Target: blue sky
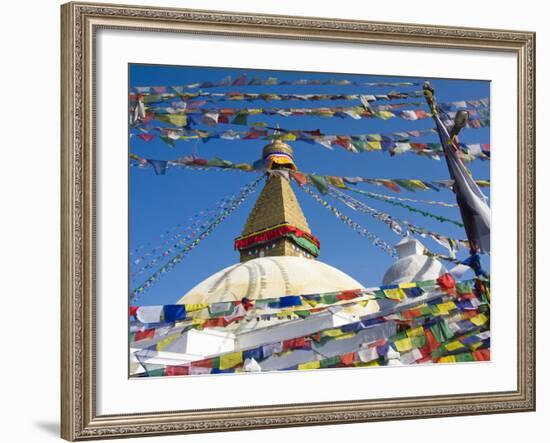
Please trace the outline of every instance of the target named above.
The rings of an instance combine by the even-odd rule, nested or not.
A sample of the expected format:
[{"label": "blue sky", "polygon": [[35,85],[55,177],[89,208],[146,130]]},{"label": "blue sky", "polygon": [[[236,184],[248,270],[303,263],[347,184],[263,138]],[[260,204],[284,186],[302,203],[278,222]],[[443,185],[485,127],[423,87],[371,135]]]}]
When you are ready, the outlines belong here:
[{"label": "blue sky", "polygon": [[[155,175],[152,169],[129,168],[129,228],[130,252],[138,248],[143,252],[166,240],[160,236],[176,225],[188,226],[190,217],[200,211],[211,208],[218,199],[237,193],[240,187],[256,179],[259,174],[236,171],[169,169],[165,175]],[[249,77],[275,77],[279,80],[320,79],[347,79],[362,82],[421,82],[429,80],[435,88],[438,101],[443,102],[484,98],[490,96],[490,82],[484,81],[302,72],[130,64],[129,69],[129,86],[175,86],[207,81],[216,82],[229,75],[234,79],[245,72]],[[416,178],[432,180],[449,178],[445,160],[437,161],[411,153],[407,153],[393,157],[383,152],[350,153],[340,148],[329,150],[320,145],[297,141],[291,143],[299,170],[327,175],[358,176],[374,178]],[[233,250],[233,239],[239,235],[261,188],[260,188],[179,264],[139,298],[137,304],[145,305],[174,303],[191,288],[210,275],[239,261],[238,251]],[[320,260],[344,271],[366,286],[380,285],[384,273],[394,260],[344,224],[293,184],[294,189],[314,235],[321,240]],[[169,160],[194,153],[205,158],[218,157],[236,162],[252,163],[260,157],[265,140],[243,140],[177,141],[174,149],[158,138],[148,142],[133,136],[129,142],[130,152],[145,158]],[[387,120],[293,116],[289,117],[258,115],[249,117],[248,123],[262,121],[288,129],[320,130],[326,134],[367,134],[433,128],[433,119],[410,121],[397,118]],[[383,94],[392,90],[405,91],[419,90],[422,86],[400,87],[379,87],[324,85],[317,86],[282,85],[278,86],[240,86],[209,88],[209,92],[331,93]],[[425,217],[396,206],[350,194],[375,208],[430,230],[459,239],[466,239],[463,229]],[[208,103],[206,107],[289,107],[358,106],[358,101],[244,101]],[[327,196],[326,200],[391,245],[401,239],[384,224],[366,215],[352,210]],[[403,189],[400,195],[379,187],[360,184],[358,189],[397,196],[454,203],[454,194],[447,190],[412,193]],[[490,143],[490,128],[462,130],[460,141],[465,143]],[[411,204],[421,209],[460,221],[458,208]],[[490,162],[477,160],[467,165],[476,179],[490,179]],[[197,124],[197,129],[246,131],[250,126],[222,125],[213,128]],[[446,250],[430,239],[420,239],[431,251],[446,254]],[[133,290],[151,274],[146,272],[129,282]],[[425,142],[439,142],[435,134],[412,141]],[[377,103],[382,104],[407,101],[422,102],[421,98]],[[488,258],[484,258],[484,266],[488,268]],[[465,250],[458,257],[467,256]],[[133,254],[131,260],[141,254]]]}]

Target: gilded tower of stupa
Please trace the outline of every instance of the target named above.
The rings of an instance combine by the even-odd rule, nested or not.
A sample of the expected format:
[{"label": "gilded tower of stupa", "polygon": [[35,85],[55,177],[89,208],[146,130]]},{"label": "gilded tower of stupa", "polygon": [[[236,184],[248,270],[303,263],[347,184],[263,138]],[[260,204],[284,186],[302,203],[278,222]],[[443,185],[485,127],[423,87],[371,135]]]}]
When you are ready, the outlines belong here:
[{"label": "gilded tower of stupa", "polygon": [[313,259],[319,255],[319,240],[310,233],[310,228],[290,183],[289,173],[296,170],[293,157],[293,150],[289,145],[277,138],[273,142],[264,147],[262,154],[263,161],[268,170],[268,179],[255,204],[246,222],[241,235],[235,241],[235,246],[240,252],[240,261],[243,262],[265,256],[295,256]]}]

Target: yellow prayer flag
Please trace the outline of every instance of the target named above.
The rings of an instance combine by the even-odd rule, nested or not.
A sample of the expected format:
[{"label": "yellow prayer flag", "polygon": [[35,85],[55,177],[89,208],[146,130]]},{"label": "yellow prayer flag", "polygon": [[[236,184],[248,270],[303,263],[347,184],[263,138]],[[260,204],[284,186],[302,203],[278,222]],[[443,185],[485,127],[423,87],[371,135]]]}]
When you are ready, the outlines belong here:
[{"label": "yellow prayer flag", "polygon": [[487,322],[488,320],[488,318],[482,313],[479,314],[471,318],[470,317],[470,321],[476,325],[476,326],[480,326]]},{"label": "yellow prayer flag", "polygon": [[242,363],[243,362],[243,358],[242,351],[238,351],[230,354],[225,354],[220,356],[220,367],[218,367],[222,370],[232,368]]},{"label": "yellow prayer flag", "polygon": [[386,120],[395,117],[395,115],[393,112],[389,111],[380,111],[376,113],[378,116],[384,120]]},{"label": "yellow prayer flag", "polygon": [[342,177],[328,176],[327,175],[327,180],[333,185],[340,188],[346,188]]},{"label": "yellow prayer flag", "polygon": [[207,304],[200,304],[196,303],[194,304],[185,304],[185,310],[187,313],[196,311],[208,308],[209,305]]},{"label": "yellow prayer flag", "polygon": [[414,282],[410,282],[412,283],[403,283],[399,284],[399,287],[403,289],[408,288],[413,288],[417,286],[418,285]]},{"label": "yellow prayer flag", "polygon": [[295,141],[297,138],[295,134],[291,133],[286,133],[280,138],[284,141]]},{"label": "yellow prayer flag", "polygon": [[339,329],[330,329],[323,332],[324,337],[325,336],[332,337],[338,337],[344,335],[344,333]]},{"label": "yellow prayer flag", "polygon": [[452,351],[460,349],[464,347],[462,343],[460,341],[456,340],[455,340],[445,344],[445,348],[449,351]]},{"label": "yellow prayer flag", "polygon": [[445,356],[440,358],[438,361],[438,363],[452,363],[456,362],[456,359],[454,355],[448,355],[450,356]]},{"label": "yellow prayer flag", "polygon": [[352,332],[346,334],[344,334],[337,337],[336,336],[336,340],[340,340],[347,339],[355,337],[356,334]]},{"label": "yellow prayer flag", "polygon": [[413,337],[420,336],[424,335],[424,329],[422,326],[418,326],[414,328],[412,328],[407,330],[406,333],[408,337]]},{"label": "yellow prayer flag", "polygon": [[[294,315],[293,311],[292,310],[287,308],[288,309],[284,309],[277,313],[277,317],[280,318],[285,318],[285,317]],[[300,307],[301,309],[301,306]]]},{"label": "yellow prayer flag", "polygon": [[319,369],[320,367],[320,361],[317,360],[315,361],[303,363],[298,365],[298,370],[304,370]]},{"label": "yellow prayer flag", "polygon": [[167,115],[167,120],[172,124],[176,126],[181,127],[185,126],[187,123],[187,116],[184,114],[171,114]]},{"label": "yellow prayer flag", "polygon": [[377,141],[370,141],[366,143],[369,150],[381,150],[381,142]]},{"label": "yellow prayer flag", "polygon": [[438,313],[438,314],[442,315],[446,315],[448,314],[450,310],[456,309],[456,304],[453,302],[446,302],[437,305]]},{"label": "yellow prayer flag", "polygon": [[176,339],[180,337],[182,335],[176,334],[172,336],[164,339],[156,343],[156,349],[158,352],[162,351]]},{"label": "yellow prayer flag", "polygon": [[424,184],[421,180],[415,179],[411,179],[413,180],[409,180],[409,183],[416,187],[420,189],[425,190],[429,189],[429,187]]},{"label": "yellow prayer flag", "polygon": [[395,300],[401,300],[407,297],[404,291],[400,288],[396,288],[394,289],[386,289],[384,290],[384,294],[389,298]]},{"label": "yellow prayer flag", "polygon": [[367,362],[365,363],[361,362],[357,362],[353,365],[356,367],[365,367],[380,366],[380,363],[376,360],[372,360],[374,361]]},{"label": "yellow prayer flag", "polygon": [[395,341],[395,346],[398,352],[406,352],[412,349],[413,348],[412,339],[408,337],[403,339]]}]

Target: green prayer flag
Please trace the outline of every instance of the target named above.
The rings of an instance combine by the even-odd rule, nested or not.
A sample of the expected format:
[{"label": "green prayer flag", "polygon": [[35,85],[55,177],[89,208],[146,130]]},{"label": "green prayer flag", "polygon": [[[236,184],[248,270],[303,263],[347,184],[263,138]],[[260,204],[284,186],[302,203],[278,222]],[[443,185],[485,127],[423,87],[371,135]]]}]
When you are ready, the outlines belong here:
[{"label": "green prayer flag", "polygon": [[161,99],[161,95],[159,94],[152,94],[148,95],[142,96],[142,100],[144,104],[146,103],[150,103],[158,101]]},{"label": "green prayer flag", "polygon": [[326,294],[321,296],[321,303],[326,304],[333,304],[337,302],[337,298],[336,294]]},{"label": "green prayer flag", "polygon": [[156,114],[154,118],[159,121],[170,124],[180,127],[186,126],[187,122],[187,116],[184,114]]},{"label": "green prayer flag", "polygon": [[422,336],[415,336],[411,338],[412,343],[414,348],[420,348],[426,345],[426,338],[423,334]]},{"label": "green prayer flag", "polygon": [[351,144],[358,150],[356,151],[362,152],[366,151],[365,145],[366,143],[362,141],[357,141],[352,139]]},{"label": "green prayer flag", "polygon": [[448,340],[454,337],[455,333],[449,328],[445,322],[440,322],[441,329],[443,333],[447,340]]},{"label": "green prayer flag", "polygon": [[428,306],[422,306],[418,308],[422,316],[431,315],[432,311],[432,309]]},{"label": "green prayer flag", "polygon": [[324,195],[328,194],[328,185],[325,177],[313,174],[308,174],[308,176],[310,180],[321,194]]},{"label": "green prayer flag", "polygon": [[215,369],[219,369],[220,367],[220,357],[218,356],[213,358],[212,359],[212,368]]},{"label": "green prayer flag", "polygon": [[475,361],[475,358],[474,358],[472,353],[468,352],[467,353],[463,353],[455,355],[455,358],[457,362],[471,362]]},{"label": "green prayer flag", "polygon": [[326,368],[337,365],[340,361],[340,357],[338,356],[333,356],[335,357],[331,357],[321,360],[320,363],[320,367],[322,368]]},{"label": "green prayer flag", "polygon": [[461,282],[456,284],[457,293],[460,294],[467,294],[472,293],[472,287],[470,282]]},{"label": "green prayer flag", "polygon": [[176,147],[175,142],[174,140],[168,137],[164,136],[160,136],[161,140],[163,141],[171,147],[174,148]]},{"label": "green prayer flag", "polygon": [[208,161],[208,166],[223,167],[231,167],[232,165],[232,163],[231,162],[227,160],[223,160],[217,157],[215,157]]},{"label": "green prayer flag", "polygon": [[309,310],[304,310],[302,311],[294,311],[295,314],[302,318],[310,317],[311,313]]},{"label": "green prayer flag", "polygon": [[429,281],[418,282],[416,283],[417,287],[421,287],[421,288],[425,287],[429,287],[437,285],[436,284],[436,280],[427,280]]},{"label": "green prayer flag", "polygon": [[417,188],[417,187],[410,183],[410,180],[398,179],[394,179],[393,181],[402,187],[412,192],[416,192]]},{"label": "green prayer flag", "polygon": [[440,326],[441,322],[438,322],[430,327],[430,329],[436,340],[441,343],[445,341],[445,337],[442,331]]},{"label": "green prayer flag", "polygon": [[240,111],[235,117],[232,122],[232,124],[239,125],[247,125],[247,123],[248,113],[245,111]]}]

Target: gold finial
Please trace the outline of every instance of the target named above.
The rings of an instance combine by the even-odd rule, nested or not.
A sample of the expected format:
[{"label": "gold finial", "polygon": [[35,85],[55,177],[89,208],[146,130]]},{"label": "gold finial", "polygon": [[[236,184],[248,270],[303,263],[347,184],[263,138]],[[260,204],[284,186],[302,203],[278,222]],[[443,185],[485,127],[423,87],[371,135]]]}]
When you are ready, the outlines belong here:
[{"label": "gold finial", "polygon": [[278,125],[276,130],[275,130],[272,142],[264,147],[262,153],[262,157],[266,165],[266,169],[290,168],[288,169],[297,170],[293,158],[293,149],[286,143],[282,141]]}]

